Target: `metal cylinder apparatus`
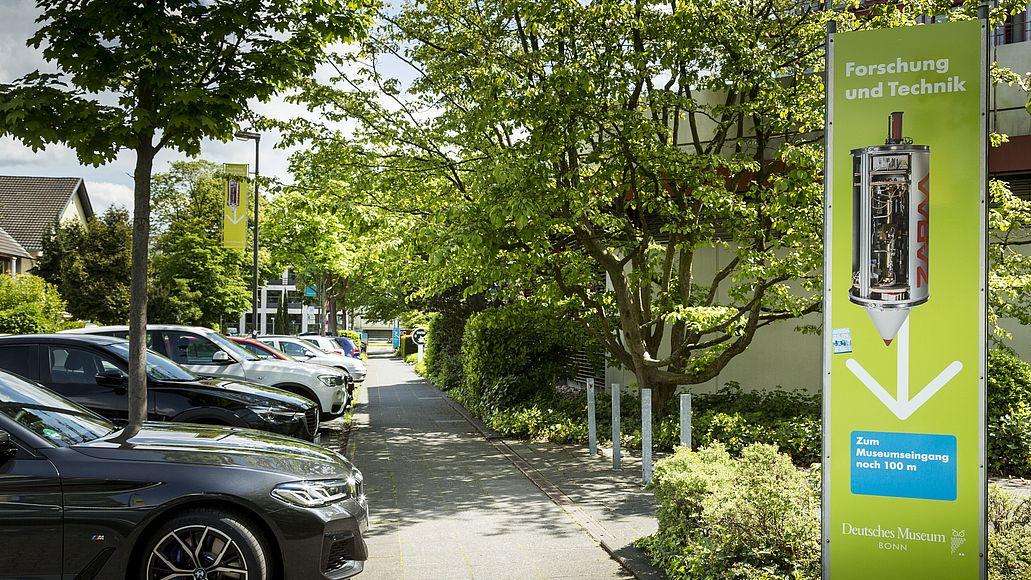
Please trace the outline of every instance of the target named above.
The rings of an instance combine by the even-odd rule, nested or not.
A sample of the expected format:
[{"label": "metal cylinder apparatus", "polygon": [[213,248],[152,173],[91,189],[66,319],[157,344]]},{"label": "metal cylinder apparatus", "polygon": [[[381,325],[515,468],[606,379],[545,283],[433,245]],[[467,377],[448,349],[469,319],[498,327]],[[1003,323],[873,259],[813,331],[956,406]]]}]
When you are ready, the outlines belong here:
[{"label": "metal cylinder apparatus", "polygon": [[870,146],[852,150],[853,162],[853,210],[852,285],[849,292],[850,301],[866,308],[886,344],[890,343],[907,317],[909,309],[929,300],[929,146],[912,145],[912,139],[902,136],[902,112],[892,112],[888,119],[888,137],[884,145]]}]

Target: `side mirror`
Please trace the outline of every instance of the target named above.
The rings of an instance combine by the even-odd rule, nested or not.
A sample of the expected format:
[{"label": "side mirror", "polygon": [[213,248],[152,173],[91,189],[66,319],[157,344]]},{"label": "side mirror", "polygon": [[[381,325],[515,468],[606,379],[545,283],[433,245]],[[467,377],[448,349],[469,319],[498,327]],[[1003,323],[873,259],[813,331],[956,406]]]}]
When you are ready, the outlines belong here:
[{"label": "side mirror", "polygon": [[0,430],[0,464],[15,457],[17,453],[17,448],[11,440],[10,435],[6,431]]},{"label": "side mirror", "polygon": [[220,350],[213,353],[212,358],[212,363],[217,364],[224,365],[233,364],[233,361],[226,352]]},{"label": "side mirror", "polygon": [[128,378],[123,372],[117,369],[105,369],[97,374],[95,378],[98,385],[102,385],[116,387],[123,387],[127,384]]}]

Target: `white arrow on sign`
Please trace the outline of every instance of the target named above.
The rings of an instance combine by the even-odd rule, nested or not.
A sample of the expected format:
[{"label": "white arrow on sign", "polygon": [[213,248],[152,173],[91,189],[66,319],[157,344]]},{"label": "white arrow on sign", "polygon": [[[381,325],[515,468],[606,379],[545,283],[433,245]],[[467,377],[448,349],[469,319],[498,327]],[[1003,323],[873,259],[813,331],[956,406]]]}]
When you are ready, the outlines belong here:
[{"label": "white arrow on sign", "polygon": [[907,319],[899,331],[897,341],[897,394],[894,399],[856,360],[851,358],[846,361],[846,367],[891,411],[901,420],[907,419],[962,370],[963,366],[959,361],[954,361],[950,364],[921,390],[913,399],[909,399],[909,322]]},{"label": "white arrow on sign", "polygon": [[237,210],[238,209],[234,208],[232,213],[232,217],[230,217],[229,213],[225,211],[225,216],[230,222],[237,225],[240,221],[246,217],[246,213],[244,216],[237,216]]}]

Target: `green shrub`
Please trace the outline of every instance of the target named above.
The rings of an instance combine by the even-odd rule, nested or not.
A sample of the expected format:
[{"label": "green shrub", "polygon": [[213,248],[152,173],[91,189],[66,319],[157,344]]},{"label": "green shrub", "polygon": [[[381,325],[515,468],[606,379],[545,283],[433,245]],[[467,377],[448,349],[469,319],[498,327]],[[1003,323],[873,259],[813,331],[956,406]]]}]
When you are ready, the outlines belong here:
[{"label": "green shrub", "polygon": [[529,404],[554,399],[554,385],[572,374],[571,357],[580,341],[575,338],[580,334],[569,318],[537,306],[518,303],[502,308],[485,310],[470,317],[465,326],[462,343],[463,383],[467,398],[473,406],[472,411],[486,415],[499,409],[513,409]]},{"label": "green shrub", "polygon": [[407,360],[408,356],[413,353],[417,353],[417,346],[412,338],[410,334],[402,334],[400,338],[400,345],[396,352],[403,360]]},{"label": "green shrub", "polygon": [[639,544],[671,578],[751,579],[768,578],[817,579],[820,575],[820,487],[818,470],[806,471],[797,469],[788,457],[771,445],[752,444],[742,450],[740,459],[736,459],[719,443],[694,452],[681,448],[673,456],[657,462],[650,486],[656,493],[659,528],[656,534],[640,540]]},{"label": "green shrub", "polygon": [[1031,366],[1010,354],[996,349],[988,353],[988,419],[989,469],[995,473],[1025,477],[1031,476]]},{"label": "green shrub", "polygon": [[350,338],[357,345],[361,345],[361,335],[359,332],[350,330],[338,330],[338,336]]},{"label": "green shrub", "polygon": [[[692,445],[697,448],[720,442],[733,454],[738,454],[747,446],[754,443],[774,444],[783,452],[791,456],[796,465],[807,466],[820,461],[821,443],[821,411],[820,396],[806,393],[802,391],[781,389],[744,392],[738,383],[730,382],[715,393],[695,395],[692,399]],[[659,449],[672,449],[679,444],[679,402],[675,397],[670,403],[664,418],[654,420],[653,426],[655,446]]]},{"label": "green shrub", "polygon": [[32,276],[21,276],[13,277],[0,275],[0,333],[18,334],[54,332],[67,326],[62,316],[66,305],[55,286],[38,277]]},{"label": "green shrub", "polygon": [[1005,491],[995,484],[989,488],[987,508],[989,524],[988,559],[988,580],[1025,580],[1031,577],[1031,519],[1031,499],[1018,497]]},{"label": "green shrub", "polygon": [[427,375],[434,384],[443,391],[450,391],[460,387],[463,382],[462,338],[468,316],[458,311],[449,310],[438,313],[428,321],[425,354],[424,360],[426,364]]}]

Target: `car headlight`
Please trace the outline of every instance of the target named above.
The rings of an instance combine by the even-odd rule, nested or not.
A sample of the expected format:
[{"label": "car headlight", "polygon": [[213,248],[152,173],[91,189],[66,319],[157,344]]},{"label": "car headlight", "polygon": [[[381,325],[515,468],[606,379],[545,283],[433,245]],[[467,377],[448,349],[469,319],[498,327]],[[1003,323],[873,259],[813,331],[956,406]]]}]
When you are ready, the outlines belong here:
[{"label": "car headlight", "polygon": [[256,406],[254,407],[249,407],[257,416],[266,421],[273,422],[287,422],[299,419],[305,420],[305,412],[286,408],[267,406]]},{"label": "car headlight", "polygon": [[350,498],[356,498],[364,502],[364,496],[361,491],[362,483],[360,471],[355,470],[351,477],[344,479],[322,480],[289,482],[278,485],[271,492],[272,497],[291,505],[308,508],[313,508],[329,505]]},{"label": "car headlight", "polygon": [[326,386],[331,387],[339,387],[345,385],[345,378],[341,375],[322,375],[318,377]]}]

